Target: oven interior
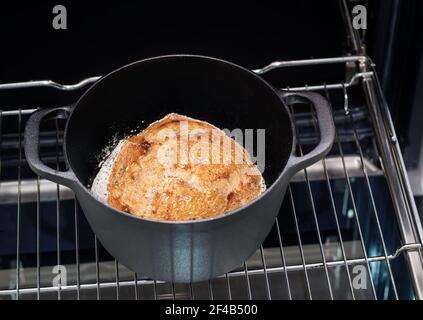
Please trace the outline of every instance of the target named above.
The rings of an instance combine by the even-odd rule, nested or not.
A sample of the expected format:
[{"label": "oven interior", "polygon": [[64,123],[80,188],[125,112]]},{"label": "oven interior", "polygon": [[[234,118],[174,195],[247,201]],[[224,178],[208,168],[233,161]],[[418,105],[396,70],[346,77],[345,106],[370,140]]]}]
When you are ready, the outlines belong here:
[{"label": "oven interior", "polygon": [[[196,22],[202,27],[207,41],[199,39],[195,33],[177,42],[170,39],[176,34],[168,26],[175,22],[173,16],[152,35],[142,35],[146,43],[141,52],[146,56],[182,50],[225,58],[250,68],[281,90],[319,92],[330,101],[336,128],[336,139],[330,154],[323,160],[295,175],[288,188],[280,213],[268,238],[251,258],[232,272],[202,283],[176,284],[150,280],[125,268],[105,251],[91,230],[71,190],[36,176],[28,167],[23,151],[23,131],[28,117],[35,109],[71,104],[101,75],[125,62],[145,57],[121,53],[99,56],[99,62],[89,66],[82,56],[72,57],[82,62],[66,75],[53,68],[45,72],[29,68],[26,63],[13,73],[4,72],[1,77],[0,98],[0,299],[408,299],[423,298],[422,228],[410,190],[389,114],[372,61],[366,56],[361,39],[362,35],[351,28],[351,6],[359,2],[339,1],[314,2],[300,1],[280,8],[284,21],[270,9],[256,14],[266,14],[269,19],[258,19],[262,29],[253,28],[244,30],[231,19],[232,10],[224,14],[220,26],[208,27],[212,22],[193,19],[181,24],[183,29]],[[56,117],[45,121],[42,127],[40,151],[44,162],[54,168],[65,170],[62,147],[65,119]],[[289,105],[295,123],[298,155],[307,153],[319,140],[315,113],[309,104]],[[295,20],[299,17],[316,25],[315,30],[300,28],[294,33]],[[31,78],[51,76],[61,82],[11,82],[24,80],[29,72]],[[235,36],[245,35],[238,47],[229,42]],[[331,22],[314,13],[331,12]],[[157,43],[160,35],[164,35],[168,47]],[[133,27],[132,21],[123,26],[118,28]],[[221,34],[227,26],[230,35]]]}]

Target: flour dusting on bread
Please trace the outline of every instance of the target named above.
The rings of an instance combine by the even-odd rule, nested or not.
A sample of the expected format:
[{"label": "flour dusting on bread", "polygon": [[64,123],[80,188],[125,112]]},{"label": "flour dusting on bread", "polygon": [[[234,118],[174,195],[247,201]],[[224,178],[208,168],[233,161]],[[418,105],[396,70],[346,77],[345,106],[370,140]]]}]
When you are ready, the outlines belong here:
[{"label": "flour dusting on bread", "polygon": [[91,191],[100,201],[107,202],[108,194],[107,188],[109,180],[110,175],[112,171],[113,166],[118,156],[124,142],[124,140],[120,140],[116,146],[110,152],[110,148],[108,148],[108,152],[103,156],[103,159],[99,165],[100,169],[92,183]]}]

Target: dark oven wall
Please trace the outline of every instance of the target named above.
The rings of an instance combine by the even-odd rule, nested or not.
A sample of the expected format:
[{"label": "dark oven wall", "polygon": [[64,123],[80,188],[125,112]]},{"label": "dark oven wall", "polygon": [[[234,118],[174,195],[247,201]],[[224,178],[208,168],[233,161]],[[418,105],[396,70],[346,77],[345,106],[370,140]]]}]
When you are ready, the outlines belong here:
[{"label": "dark oven wall", "polygon": [[[161,4],[146,6],[145,2],[121,1],[113,4],[85,2],[61,2],[67,9],[67,30],[54,30],[52,26],[53,15],[52,10],[57,3],[35,2],[8,4],[0,3],[0,37],[3,45],[0,54],[0,83],[48,78],[63,83],[72,83],[89,76],[105,74],[118,67],[133,61],[153,56],[176,53],[187,53],[207,55],[226,59],[250,68],[261,67],[275,60],[280,60],[340,56],[347,52],[344,23],[340,14],[339,0],[326,0],[314,1],[302,0],[297,1],[281,1],[275,4],[255,3],[236,4],[208,2],[171,5]],[[30,104],[45,106],[58,102],[55,92],[46,91],[45,95],[34,94],[28,89],[25,94],[19,93],[15,95],[0,93],[1,107],[16,107]]]}]

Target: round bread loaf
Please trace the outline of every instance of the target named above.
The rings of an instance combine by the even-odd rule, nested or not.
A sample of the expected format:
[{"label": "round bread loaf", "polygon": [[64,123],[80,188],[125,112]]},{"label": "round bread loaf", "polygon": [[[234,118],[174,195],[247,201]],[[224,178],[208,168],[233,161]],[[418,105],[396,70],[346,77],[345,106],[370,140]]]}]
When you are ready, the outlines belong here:
[{"label": "round bread loaf", "polygon": [[153,123],[141,132],[119,142],[114,150],[102,164],[101,168],[94,180],[91,190],[98,198],[115,208],[134,215],[151,219],[179,221],[211,218],[241,207],[259,196],[265,189],[264,180],[258,169],[251,161],[248,151],[221,130],[206,122],[173,113]]}]

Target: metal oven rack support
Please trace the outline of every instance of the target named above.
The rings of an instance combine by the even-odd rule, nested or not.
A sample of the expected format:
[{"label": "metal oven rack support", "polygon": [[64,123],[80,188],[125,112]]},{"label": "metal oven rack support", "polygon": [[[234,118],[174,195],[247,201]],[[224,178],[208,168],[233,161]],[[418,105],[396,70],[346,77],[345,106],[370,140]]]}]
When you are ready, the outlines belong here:
[{"label": "metal oven rack support", "polygon": [[[376,73],[375,65],[371,59],[366,56],[366,47],[362,37],[360,36],[359,31],[353,28],[351,14],[351,3],[346,0],[340,1],[341,13],[343,17],[351,47],[355,52],[364,56],[358,63],[358,70],[361,72],[372,72],[372,76],[363,78],[363,89],[366,96],[367,103],[370,107],[369,109],[375,127],[381,128],[375,131],[379,149],[387,179],[403,241],[406,243],[423,243],[423,229],[414,199],[400,148],[388,107],[383,94],[382,88]],[[419,251],[410,251],[405,254],[413,281],[415,293],[418,299],[423,299],[423,263],[422,248],[420,247]]]}]

